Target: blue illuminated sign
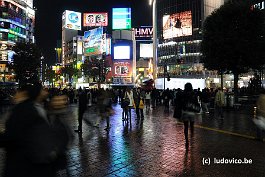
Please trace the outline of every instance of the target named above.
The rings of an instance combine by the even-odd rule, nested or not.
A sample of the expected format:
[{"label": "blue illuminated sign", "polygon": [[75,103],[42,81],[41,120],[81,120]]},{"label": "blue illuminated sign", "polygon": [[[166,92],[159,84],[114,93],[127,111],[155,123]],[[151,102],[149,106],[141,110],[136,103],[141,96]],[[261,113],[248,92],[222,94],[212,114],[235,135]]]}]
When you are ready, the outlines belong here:
[{"label": "blue illuminated sign", "polygon": [[112,29],[131,29],[131,8],[113,8],[113,18],[112,16],[113,20],[112,20],[113,22]]},{"label": "blue illuminated sign", "polygon": [[78,19],[78,15],[75,13],[70,13],[68,16],[70,22],[75,23],[77,23],[79,18]]}]

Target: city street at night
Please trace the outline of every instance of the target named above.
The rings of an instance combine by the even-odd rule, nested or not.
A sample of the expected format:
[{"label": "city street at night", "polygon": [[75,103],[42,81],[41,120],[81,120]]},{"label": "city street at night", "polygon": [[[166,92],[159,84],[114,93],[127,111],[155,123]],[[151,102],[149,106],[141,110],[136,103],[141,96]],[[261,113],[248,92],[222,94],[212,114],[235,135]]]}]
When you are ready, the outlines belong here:
[{"label": "city street at night", "polygon": [[[135,114],[133,109],[131,125],[122,122],[120,105],[114,105],[115,113],[111,118],[111,127],[109,131],[104,130],[105,126],[105,122],[103,120],[98,129],[86,123],[83,126],[83,134],[80,136],[74,132],[74,143],[69,147],[68,156],[68,172],[70,177],[85,176],[118,176],[122,177],[129,176],[141,176],[145,177],[164,176],[207,176],[211,177],[234,176],[265,176],[263,165],[265,162],[265,144],[259,141],[254,140],[255,134],[255,127],[251,120],[253,115],[247,113],[243,110],[236,110],[225,111],[224,121],[214,117],[213,112],[208,116],[203,114],[196,119],[196,126],[194,136],[190,138],[190,147],[186,151],[182,123],[173,118],[171,114],[165,113],[162,106],[155,110],[151,110],[149,114],[145,114],[144,120],[139,122],[135,121]],[[66,118],[73,131],[77,126],[76,105],[69,106],[73,113]],[[93,124],[97,115],[94,111],[94,107],[91,107],[85,114],[84,118]],[[234,161],[242,159],[243,163],[245,159],[253,161],[249,164],[233,164]],[[222,158],[226,159],[230,159],[232,164],[217,164]],[[1,170],[3,166],[4,154],[1,150]],[[66,176],[67,171],[63,170],[57,176]],[[210,158],[210,164],[203,163],[203,160]]]},{"label": "city street at night", "polygon": [[88,1],[58,0],[49,1],[41,0],[0,0],[0,177],[265,177],[265,9],[265,0],[244,1],[240,0],[105,0]]}]

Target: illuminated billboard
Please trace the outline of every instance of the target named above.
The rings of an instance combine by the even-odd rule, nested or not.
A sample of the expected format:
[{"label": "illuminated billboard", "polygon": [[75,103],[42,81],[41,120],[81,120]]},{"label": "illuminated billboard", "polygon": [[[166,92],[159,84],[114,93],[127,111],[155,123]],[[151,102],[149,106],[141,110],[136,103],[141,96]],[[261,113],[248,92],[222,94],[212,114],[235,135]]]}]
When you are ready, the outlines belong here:
[{"label": "illuminated billboard", "polygon": [[63,22],[66,24],[63,24],[64,27],[68,29],[77,30],[81,30],[81,13],[79,12],[77,12],[66,10],[63,16]]},{"label": "illuminated billboard", "polygon": [[163,35],[164,39],[168,39],[177,37],[186,36],[192,35],[192,15],[191,11],[186,11],[184,12],[176,13],[171,15],[167,15],[163,16]]},{"label": "illuminated billboard", "polygon": [[21,1],[26,3],[30,8],[33,8],[33,0],[21,0]]},{"label": "illuminated billboard", "polygon": [[130,46],[114,46],[114,59],[130,59]]},{"label": "illuminated billboard", "polygon": [[144,27],[140,27],[134,28],[135,39],[138,40],[152,40],[153,34],[153,28],[150,26],[142,26]]},{"label": "illuminated billboard", "polygon": [[112,19],[113,17],[112,21],[113,25],[112,23],[112,29],[131,29],[131,8],[113,8],[112,11],[113,14]]},{"label": "illuminated billboard", "polygon": [[101,27],[91,30],[87,31],[85,31],[84,36],[84,55],[87,56],[97,55],[102,54],[102,44],[103,28]]},{"label": "illuminated billboard", "polygon": [[113,64],[114,77],[131,77],[132,75],[132,62],[130,61],[114,61]]},{"label": "illuminated billboard", "polygon": [[101,13],[84,13],[83,16],[83,26],[108,26],[108,14],[107,12],[103,12]]},{"label": "illuminated billboard", "polygon": [[140,57],[147,58],[152,58],[153,56],[153,44],[152,43],[150,44],[140,44]]}]

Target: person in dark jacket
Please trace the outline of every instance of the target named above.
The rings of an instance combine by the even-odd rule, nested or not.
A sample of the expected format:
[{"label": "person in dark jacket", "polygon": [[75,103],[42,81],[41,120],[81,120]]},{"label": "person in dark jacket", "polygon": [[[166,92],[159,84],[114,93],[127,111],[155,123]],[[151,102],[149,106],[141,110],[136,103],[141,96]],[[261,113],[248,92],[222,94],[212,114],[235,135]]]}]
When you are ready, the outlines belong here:
[{"label": "person in dark jacket", "polygon": [[41,84],[35,83],[36,84],[27,86],[27,98],[17,103],[12,110],[9,117],[6,122],[6,128],[3,137],[5,141],[6,155],[6,162],[3,177],[56,177],[58,155],[60,154],[59,150],[63,145],[61,138],[66,135],[58,136],[55,127],[57,127],[54,123],[50,121],[44,108],[43,101],[47,96],[47,92],[43,90]]},{"label": "person in dark jacket", "polygon": [[174,102],[175,104],[174,113],[173,117],[177,119],[180,119],[181,118],[182,110],[182,92],[180,88],[178,88],[176,92],[176,94]]},{"label": "person in dark jacket", "polygon": [[145,93],[140,91],[142,90],[140,88],[136,88],[138,89],[133,93],[134,102],[136,111],[137,119],[144,119],[143,108],[140,109],[139,107],[141,99],[143,102],[144,96],[145,98]]},{"label": "person in dark jacket", "polygon": [[192,84],[190,83],[186,83],[184,87],[184,91],[182,95],[182,118],[184,125],[184,132],[186,144],[186,149],[188,149],[189,145],[188,134],[189,122],[190,124],[191,135],[193,136],[194,130],[194,124],[196,113],[200,112],[200,106],[198,102],[197,96],[193,90]]},{"label": "person in dark jacket", "polygon": [[87,95],[85,89],[80,89],[79,92],[79,96],[78,111],[78,129],[74,131],[78,133],[82,133],[82,124],[83,116],[87,108]]}]

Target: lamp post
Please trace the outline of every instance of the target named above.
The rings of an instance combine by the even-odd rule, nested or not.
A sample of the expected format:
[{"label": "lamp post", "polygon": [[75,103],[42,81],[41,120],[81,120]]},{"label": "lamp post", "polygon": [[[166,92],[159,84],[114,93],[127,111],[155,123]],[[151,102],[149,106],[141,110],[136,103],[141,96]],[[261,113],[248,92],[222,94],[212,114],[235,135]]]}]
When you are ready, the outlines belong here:
[{"label": "lamp post", "polygon": [[149,5],[152,5],[152,15],[153,31],[153,77],[154,81],[156,80],[157,76],[157,0],[149,0]]}]

